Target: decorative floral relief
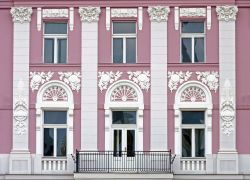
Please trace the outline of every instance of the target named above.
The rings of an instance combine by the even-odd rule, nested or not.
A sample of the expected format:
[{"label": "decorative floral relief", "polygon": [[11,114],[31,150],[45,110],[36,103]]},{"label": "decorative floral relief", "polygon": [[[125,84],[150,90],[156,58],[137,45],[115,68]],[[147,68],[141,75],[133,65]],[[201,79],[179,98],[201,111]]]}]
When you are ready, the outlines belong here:
[{"label": "decorative floral relief", "polygon": [[36,90],[38,90],[40,85],[46,83],[44,82],[48,82],[52,77],[54,73],[52,72],[44,73],[46,72],[30,72],[30,77],[31,79],[30,86],[33,92]]},{"label": "decorative floral relief", "polygon": [[115,73],[111,71],[109,72],[98,72],[98,78],[100,78],[99,81],[98,86],[101,92],[105,89],[107,89],[109,84],[111,84],[116,81],[121,77],[122,74],[123,73],[118,71]]},{"label": "decorative floral relief", "polygon": [[43,18],[64,18],[62,17],[68,18],[68,9],[43,9],[43,13],[42,14]]},{"label": "decorative floral relief", "polygon": [[62,87],[58,86],[51,86],[49,87],[45,90],[45,91],[43,95],[43,101],[66,101],[68,100],[68,96],[66,92]]},{"label": "decorative floral relief", "polygon": [[125,85],[121,85],[114,89],[112,93],[111,94],[111,99],[109,100],[114,101],[124,101],[122,102],[131,101],[138,101],[138,96],[136,92],[132,87]]},{"label": "decorative floral relief", "polygon": [[233,99],[233,97],[231,94],[231,85],[229,80],[226,80],[224,84],[224,95],[222,98],[221,108],[220,112],[220,116],[222,121],[222,125],[221,127],[224,134],[229,136],[232,132],[233,132],[234,128],[233,122],[235,118],[235,107]]},{"label": "decorative floral relief", "polygon": [[101,12],[101,11],[100,7],[81,7],[79,8],[79,12],[81,20],[81,21],[86,22],[90,22],[88,23],[94,22],[98,22],[99,20],[99,15]]},{"label": "decorative floral relief", "polygon": [[14,126],[15,133],[18,135],[22,135],[26,133],[27,131],[27,122],[26,122],[28,118],[28,106],[27,101],[23,95],[23,88],[24,84],[22,80],[19,80],[18,85],[18,94],[16,98],[15,97],[15,101],[13,109],[13,116],[15,121]]},{"label": "decorative floral relief", "polygon": [[216,7],[216,11],[218,16],[218,20],[223,21],[227,21],[225,22],[231,21],[235,21],[236,19],[236,17],[238,10],[237,6],[231,6],[225,5],[227,6],[218,6]]},{"label": "decorative floral relief", "polygon": [[192,86],[187,88],[182,92],[180,101],[183,102],[206,102],[206,95],[204,91],[200,88],[196,86]]},{"label": "decorative floral relief", "polygon": [[137,17],[137,9],[133,8],[112,8],[111,11],[111,17]]},{"label": "decorative floral relief", "polygon": [[186,81],[191,77],[192,74],[193,73],[188,71],[185,73],[181,71],[177,72],[171,71],[173,72],[168,72],[168,79],[169,77],[168,88],[169,86],[171,93],[173,90],[177,90],[178,85],[181,84]]},{"label": "decorative floral relief", "polygon": [[11,14],[13,19],[13,22],[18,23],[27,23],[31,21],[32,9],[31,7],[12,7],[10,11]]},{"label": "decorative floral relief", "polygon": [[206,9],[204,8],[180,8],[180,16],[183,17],[181,16],[190,17],[205,17],[206,15]]},{"label": "decorative floral relief", "polygon": [[59,76],[60,75],[59,79],[62,81],[63,81],[70,86],[72,90],[76,90],[77,92],[79,91],[81,86],[80,81],[81,83],[81,77],[80,72],[58,72]]},{"label": "decorative floral relief", "polygon": [[167,21],[168,19],[168,15],[170,11],[170,8],[165,6],[152,6],[148,8],[148,12],[150,17],[150,20],[154,22],[158,22]]},{"label": "decorative floral relief", "polygon": [[149,71],[138,71],[132,72],[130,71],[126,73],[129,75],[129,79],[131,80],[140,86],[141,89],[145,90],[149,91],[148,90],[150,87],[150,75]]},{"label": "decorative floral relief", "polygon": [[208,86],[210,90],[214,90],[216,92],[219,86],[219,76],[218,72],[212,71],[213,72],[207,71],[205,72],[196,72],[197,76],[197,79],[201,81],[204,84]]}]

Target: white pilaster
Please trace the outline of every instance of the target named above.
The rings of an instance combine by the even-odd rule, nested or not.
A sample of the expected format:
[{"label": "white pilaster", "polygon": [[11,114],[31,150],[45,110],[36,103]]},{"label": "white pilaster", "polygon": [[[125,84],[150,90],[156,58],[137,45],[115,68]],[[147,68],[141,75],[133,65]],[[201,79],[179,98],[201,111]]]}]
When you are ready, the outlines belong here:
[{"label": "white pilaster", "polygon": [[218,173],[238,173],[238,156],[236,148],[236,85],[236,68],[235,70],[236,62],[236,57],[235,32],[235,25],[236,15],[238,10],[236,6],[218,6],[216,9],[219,21],[219,53],[220,85],[220,146],[218,156],[217,165],[217,169]]},{"label": "white pilaster", "polygon": [[169,7],[157,6],[155,7],[149,7],[148,10],[151,22],[151,150],[167,150],[167,90],[167,23],[168,15],[170,11]]},{"label": "white pilaster", "polygon": [[81,150],[97,150],[97,98],[98,94],[97,93],[98,89],[97,86],[97,76],[98,54],[98,25],[99,15],[101,11],[99,7],[80,7],[79,11],[82,23],[81,38],[81,50],[82,54],[81,61],[81,65],[82,81],[83,85],[81,91]]},{"label": "white pilaster", "polygon": [[20,7],[13,7],[10,11],[12,15],[14,25],[13,36],[14,34],[13,41],[13,143],[12,150],[10,155],[10,159],[9,168],[10,173],[17,173],[26,174],[31,173],[31,157],[29,151],[29,101],[29,52],[30,30],[30,23],[32,11],[32,8]]}]

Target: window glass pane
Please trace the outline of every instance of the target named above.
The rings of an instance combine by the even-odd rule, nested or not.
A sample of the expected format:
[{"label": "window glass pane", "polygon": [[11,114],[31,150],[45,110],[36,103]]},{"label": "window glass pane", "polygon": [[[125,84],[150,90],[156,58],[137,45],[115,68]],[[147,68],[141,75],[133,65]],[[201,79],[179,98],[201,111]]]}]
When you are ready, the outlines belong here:
[{"label": "window glass pane", "polygon": [[182,33],[204,33],[204,23],[202,22],[182,22]]},{"label": "window glass pane", "polygon": [[191,129],[182,129],[182,157],[191,157],[192,155],[192,142],[191,144],[192,137],[192,133]]},{"label": "window glass pane", "polygon": [[187,63],[192,62],[192,39],[190,38],[182,38],[182,62]]},{"label": "window glass pane", "polygon": [[123,63],[123,39],[121,38],[113,38],[113,62],[116,63]]},{"label": "window glass pane", "polygon": [[53,63],[54,61],[54,39],[45,38],[44,43],[44,62],[47,63]]},{"label": "window glass pane", "polygon": [[122,130],[114,130],[114,138],[113,147],[114,151],[113,152],[113,156],[117,157],[121,157],[122,155]]},{"label": "window glass pane", "polygon": [[44,123],[47,124],[66,124],[67,122],[67,112],[65,111],[44,111]]},{"label": "window glass pane", "polygon": [[114,111],[112,112],[113,118],[113,124],[136,124],[136,112],[134,111]]},{"label": "window glass pane", "polygon": [[126,62],[129,63],[135,63],[136,57],[136,39],[134,38],[126,38]]},{"label": "window glass pane", "polygon": [[54,148],[54,129],[52,128],[44,128],[44,149],[43,153],[44,151],[44,156],[53,156]]},{"label": "window glass pane", "polygon": [[204,111],[182,111],[182,124],[204,124]]},{"label": "window glass pane", "polygon": [[136,23],[134,22],[114,22],[113,25],[113,34],[135,34],[136,32]]},{"label": "window glass pane", "polygon": [[194,41],[194,58],[195,62],[204,62],[204,38],[195,38]]},{"label": "window glass pane", "polygon": [[67,145],[66,136],[66,128],[58,128],[57,131],[57,156],[66,156],[66,149]]},{"label": "window glass pane", "polygon": [[66,63],[67,51],[67,39],[58,39],[58,63]]},{"label": "window glass pane", "polygon": [[198,157],[204,157],[205,153],[205,142],[204,129],[195,129],[195,156]]},{"label": "window glass pane", "polygon": [[134,157],[135,155],[135,130],[127,130],[127,156],[130,157]]},{"label": "window glass pane", "polygon": [[67,34],[67,23],[45,23],[45,34]]}]

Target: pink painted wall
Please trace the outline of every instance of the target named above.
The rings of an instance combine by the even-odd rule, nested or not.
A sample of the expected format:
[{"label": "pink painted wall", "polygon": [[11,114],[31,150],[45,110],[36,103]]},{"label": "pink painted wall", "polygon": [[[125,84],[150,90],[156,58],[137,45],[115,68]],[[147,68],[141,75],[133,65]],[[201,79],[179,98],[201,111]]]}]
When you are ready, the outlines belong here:
[{"label": "pink painted wall", "polygon": [[0,9],[0,22],[1,26],[0,35],[1,42],[0,43],[0,51],[1,49],[0,58],[0,82],[2,82],[1,86],[0,87],[0,125],[0,154],[6,154],[10,152],[12,147],[12,113],[13,105],[12,107],[13,97],[12,91],[13,87],[13,82],[12,84],[13,78],[13,44],[12,46],[13,38],[13,25],[11,17],[9,11],[9,9]]},{"label": "pink painted wall", "polygon": [[249,34],[250,30],[250,12],[249,8],[240,8],[237,15],[236,28],[236,62],[236,93],[237,115],[236,113],[237,121],[236,129],[237,135],[236,139],[237,141],[237,149],[239,153],[245,154],[250,153],[250,142],[246,138],[250,136],[250,130],[249,132],[250,122],[249,118],[250,114],[250,84],[247,79],[250,76],[249,65],[250,50],[249,47],[250,38]]}]

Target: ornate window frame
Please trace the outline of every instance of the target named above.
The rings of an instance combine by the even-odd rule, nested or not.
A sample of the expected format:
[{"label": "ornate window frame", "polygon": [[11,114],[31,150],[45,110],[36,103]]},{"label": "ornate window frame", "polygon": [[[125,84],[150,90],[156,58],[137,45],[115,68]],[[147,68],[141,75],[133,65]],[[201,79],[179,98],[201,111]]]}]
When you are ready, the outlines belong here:
[{"label": "ornate window frame", "polygon": [[[212,96],[210,91],[207,86],[206,86],[200,82],[196,81],[189,81],[184,83],[178,88],[178,89],[175,96],[174,113],[175,129],[175,153],[180,159],[181,157],[182,148],[181,143],[181,130],[182,126],[181,119],[181,112],[184,110],[201,110],[205,112],[205,156],[207,161],[209,155],[212,155],[212,111],[213,107],[212,100]],[[202,102],[181,102],[181,96],[184,91],[188,88],[193,86],[197,87],[201,89],[202,89],[206,96],[206,101]]]},{"label": "ornate window frame", "polygon": [[[55,80],[46,83],[42,85],[37,94],[36,103],[36,154],[40,156],[41,157],[43,157],[43,111],[46,110],[66,110],[67,112],[67,162],[71,162],[71,154],[73,154],[73,123],[74,103],[73,94],[69,86],[67,85],[63,82]],[[48,88],[53,87],[53,86],[57,86],[62,88],[63,89],[64,89],[67,94],[67,100],[63,101],[44,101],[43,99],[43,95]],[[67,163],[67,168],[70,172],[70,169],[71,163]]]},{"label": "ornate window frame", "polygon": [[[119,80],[110,86],[106,92],[105,99],[104,107],[105,111],[105,150],[111,150],[112,148],[111,143],[112,121],[112,110],[136,110],[137,112],[137,120],[136,125],[137,133],[137,141],[136,150],[141,151],[143,150],[143,120],[144,100],[143,93],[138,85],[131,81],[127,80]],[[137,94],[137,101],[111,101],[112,92],[119,86],[128,86],[134,90]]]}]

